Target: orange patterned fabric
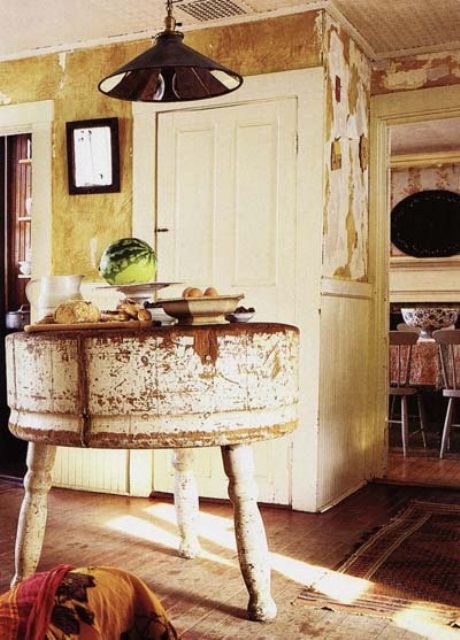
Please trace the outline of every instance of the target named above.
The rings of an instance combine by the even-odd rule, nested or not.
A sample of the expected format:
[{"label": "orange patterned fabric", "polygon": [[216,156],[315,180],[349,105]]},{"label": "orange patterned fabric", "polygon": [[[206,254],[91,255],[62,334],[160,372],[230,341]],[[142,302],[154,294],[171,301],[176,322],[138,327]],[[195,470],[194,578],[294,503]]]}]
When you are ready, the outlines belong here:
[{"label": "orange patterned fabric", "polygon": [[60,566],[52,571],[37,573],[0,597],[0,640],[177,640],[178,635],[168,618],[160,602],[143,581],[126,571],[111,567],[80,568],[74,569],[68,566]]},{"label": "orange patterned fabric", "polygon": [[[441,366],[438,351],[437,344],[434,339],[429,339],[419,338],[416,343],[412,346],[412,359],[409,383],[415,386],[431,386],[437,388],[441,388],[443,384]],[[390,347],[390,354],[391,380],[394,380],[394,373],[396,364],[395,359],[396,357],[394,348]]]}]

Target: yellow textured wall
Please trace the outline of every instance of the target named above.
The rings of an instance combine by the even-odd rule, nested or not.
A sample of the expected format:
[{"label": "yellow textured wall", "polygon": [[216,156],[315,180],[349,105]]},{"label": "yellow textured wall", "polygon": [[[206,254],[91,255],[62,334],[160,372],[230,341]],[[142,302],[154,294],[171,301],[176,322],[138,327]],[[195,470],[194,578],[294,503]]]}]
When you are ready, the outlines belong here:
[{"label": "yellow textured wall", "polygon": [[[55,109],[53,171],[52,252],[53,273],[80,273],[97,280],[97,272],[91,264],[90,243],[92,238],[97,238],[98,247],[102,248],[115,239],[131,235],[132,203],[132,137],[131,104],[104,96],[96,89],[99,80],[149,47],[150,40],[139,41],[59,53],[0,63],[0,106],[42,100],[53,100]],[[246,75],[250,75],[317,66],[321,63],[321,14],[316,11],[217,29],[209,29],[185,34],[185,41],[188,45]],[[67,121],[101,118],[114,117],[119,118],[120,138],[121,192],[113,194],[68,195],[65,125]],[[152,211],[146,211],[146,215],[153,215]]]}]

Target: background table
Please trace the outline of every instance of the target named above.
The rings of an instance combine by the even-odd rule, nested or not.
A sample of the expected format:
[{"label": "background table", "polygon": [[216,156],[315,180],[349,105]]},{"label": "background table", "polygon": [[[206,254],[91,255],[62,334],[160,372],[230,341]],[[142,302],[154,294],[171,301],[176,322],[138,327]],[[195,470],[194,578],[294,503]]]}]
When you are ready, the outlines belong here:
[{"label": "background table", "polygon": [[180,553],[191,558],[200,551],[195,524],[198,508],[198,501],[191,465],[193,447],[221,446],[224,468],[229,481],[229,495],[234,507],[235,529],[240,567],[249,593],[248,616],[256,620],[268,620],[276,616],[276,606],[270,594],[270,572],[267,540],[257,504],[250,443],[290,433],[297,425],[298,379],[298,329],[288,325],[264,323],[195,326],[176,326],[134,330],[101,328],[12,334],[6,338],[8,404],[11,410],[9,428],[14,435],[29,442],[24,497],[19,518],[16,545],[16,573],[13,585],[37,569],[43,542],[52,469],[57,446],[113,448],[175,448],[175,502],[181,540]]}]

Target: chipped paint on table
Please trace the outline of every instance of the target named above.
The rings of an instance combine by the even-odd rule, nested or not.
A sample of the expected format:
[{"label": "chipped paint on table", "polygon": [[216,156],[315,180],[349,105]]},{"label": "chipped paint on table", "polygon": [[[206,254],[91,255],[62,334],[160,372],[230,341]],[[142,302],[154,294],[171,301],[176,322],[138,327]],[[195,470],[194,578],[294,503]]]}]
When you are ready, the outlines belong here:
[{"label": "chipped paint on table", "polygon": [[175,448],[175,502],[181,542],[179,554],[189,557],[197,555],[200,549],[197,533],[198,497],[192,471],[193,447],[220,446],[234,510],[236,540],[241,571],[249,593],[248,615],[252,620],[267,621],[276,617],[276,605],[270,594],[270,567],[267,541],[256,499],[251,443],[291,432],[297,425],[298,379],[298,329],[287,325],[252,323],[245,325],[219,325],[153,328],[149,330],[74,330],[67,332],[14,333],[6,338],[8,404],[11,410],[9,426],[12,433],[29,442],[24,498],[19,518],[16,543],[16,571],[12,585],[36,571],[44,536],[48,495],[56,446],[124,448]]},{"label": "chipped paint on table", "polygon": [[298,348],[297,330],[283,325],[253,325],[248,330],[233,330],[233,325],[145,331],[124,331],[84,332],[36,334],[15,333],[7,338],[8,403],[11,410],[10,429],[18,438],[56,445],[119,448],[138,448],[224,445],[281,436],[296,427],[298,390],[297,386]]}]

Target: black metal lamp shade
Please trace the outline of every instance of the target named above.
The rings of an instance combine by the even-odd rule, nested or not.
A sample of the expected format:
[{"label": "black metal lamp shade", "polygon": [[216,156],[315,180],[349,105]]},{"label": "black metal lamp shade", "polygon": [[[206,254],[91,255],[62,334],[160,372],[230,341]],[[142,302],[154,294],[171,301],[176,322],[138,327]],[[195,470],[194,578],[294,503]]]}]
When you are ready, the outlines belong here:
[{"label": "black metal lamp shade", "polygon": [[190,101],[216,97],[236,90],[244,82],[242,77],[224,66],[195,51],[183,43],[183,34],[177,30],[166,29],[155,37],[154,46],[105,78],[98,85],[100,91],[111,97],[129,101],[162,102]]}]

